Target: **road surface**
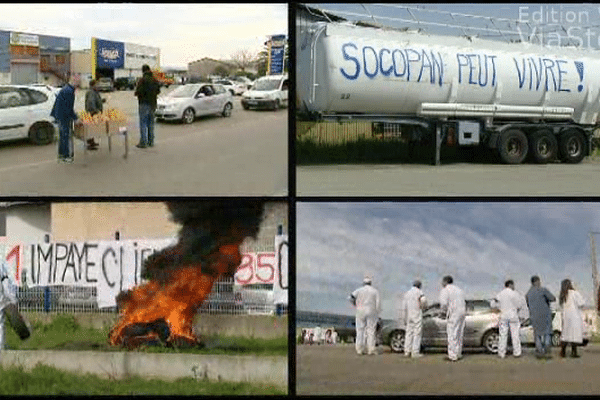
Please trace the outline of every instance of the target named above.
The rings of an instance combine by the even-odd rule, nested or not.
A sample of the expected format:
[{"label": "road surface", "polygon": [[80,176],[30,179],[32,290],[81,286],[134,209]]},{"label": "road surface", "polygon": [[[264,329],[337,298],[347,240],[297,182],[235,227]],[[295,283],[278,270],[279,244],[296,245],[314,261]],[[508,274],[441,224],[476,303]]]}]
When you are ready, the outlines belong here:
[{"label": "road surface", "polygon": [[[0,144],[0,196],[6,196],[213,196],[282,196],[288,193],[288,110],[270,111],[245,111],[241,106],[239,97],[234,98],[234,109],[231,117],[212,116],[200,118],[190,125],[175,123],[156,123],[155,148],[139,149],[134,146],[139,140],[139,120],[137,114],[137,100],[131,91],[100,94],[109,99],[104,107],[117,107],[129,116],[129,156],[124,159],[124,137],[112,137],[112,153],[108,149],[107,140],[102,138],[99,151],[89,152],[84,160],[83,142],[75,139],[75,162],[71,164],[57,164],[57,143],[44,146],[36,146],[23,141]],[[85,91],[80,90],[77,95],[75,111],[84,110],[83,101]]]},{"label": "road surface", "polygon": [[538,360],[533,355],[533,348],[525,348],[520,358],[514,358],[510,355],[501,361],[496,355],[486,354],[478,350],[467,350],[459,362],[446,362],[444,349],[427,352],[423,358],[411,359],[387,350],[377,356],[357,356],[352,345],[320,346],[298,345],[296,355],[296,395],[326,395],[411,394],[446,395],[522,394],[531,395],[600,394],[600,344],[591,344],[580,349],[581,358],[560,358],[555,348],[553,360]]},{"label": "road surface", "polygon": [[471,163],[462,162],[435,166],[423,164],[377,164],[300,166],[296,167],[296,195],[301,196],[600,196],[600,161],[595,159],[586,159],[582,163],[573,165],[559,163],[543,165],[527,164],[514,165]]}]

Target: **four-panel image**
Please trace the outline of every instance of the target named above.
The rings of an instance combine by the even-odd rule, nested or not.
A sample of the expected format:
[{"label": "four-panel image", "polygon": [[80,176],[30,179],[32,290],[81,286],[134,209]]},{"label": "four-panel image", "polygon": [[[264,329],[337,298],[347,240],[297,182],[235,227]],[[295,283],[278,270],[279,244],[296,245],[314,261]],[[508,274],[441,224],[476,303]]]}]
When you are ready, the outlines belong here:
[{"label": "four-panel image", "polygon": [[590,4],[432,4],[314,3],[241,4],[0,4],[0,375],[0,393],[8,395],[278,395],[284,397],[319,395],[536,395],[597,393],[598,309],[597,237],[600,232],[598,138],[600,87],[598,75],[598,10]]}]

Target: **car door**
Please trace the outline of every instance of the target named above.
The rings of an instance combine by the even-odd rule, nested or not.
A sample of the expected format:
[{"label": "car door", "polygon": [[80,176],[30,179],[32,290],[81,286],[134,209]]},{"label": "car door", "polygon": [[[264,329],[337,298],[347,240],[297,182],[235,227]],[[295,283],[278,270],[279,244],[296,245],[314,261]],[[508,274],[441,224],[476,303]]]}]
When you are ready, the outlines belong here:
[{"label": "car door", "polygon": [[31,112],[28,110],[29,102],[29,98],[25,92],[15,87],[0,87],[0,140],[9,140],[21,138],[25,138],[29,135],[27,131],[28,125],[28,114]]},{"label": "car door", "polygon": [[446,338],[446,320],[445,315],[440,309],[439,305],[434,305],[424,312],[423,319],[423,333],[422,340],[423,346],[444,346]]},{"label": "car door", "polygon": [[207,91],[206,102],[207,110],[207,114],[212,114],[216,113],[220,111],[219,104],[219,97],[216,92],[215,86],[208,84],[210,85],[205,85],[211,90]]},{"label": "car door", "polygon": [[208,92],[207,85],[201,85],[194,95],[193,100],[193,107],[195,112],[197,116],[209,114],[208,105],[209,107],[207,92]]},{"label": "car door", "polygon": [[215,113],[219,113],[223,110],[225,105],[229,98],[229,94],[228,93],[223,86],[219,85],[214,85],[215,93],[215,101],[216,99],[215,104],[216,108],[215,109]]}]

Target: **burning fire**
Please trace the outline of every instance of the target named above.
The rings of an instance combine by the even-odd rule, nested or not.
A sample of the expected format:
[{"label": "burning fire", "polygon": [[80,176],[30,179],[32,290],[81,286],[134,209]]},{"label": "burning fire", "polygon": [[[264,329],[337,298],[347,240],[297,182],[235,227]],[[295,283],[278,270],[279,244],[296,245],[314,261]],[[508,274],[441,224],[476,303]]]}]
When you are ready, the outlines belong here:
[{"label": "burning fire", "polygon": [[168,203],[175,219],[183,223],[178,244],[150,257],[144,265],[143,277],[150,281],[118,295],[117,302],[121,314],[119,320],[108,336],[110,344],[133,348],[142,344],[195,345],[200,343],[193,332],[193,319],[202,303],[211,292],[214,282],[222,277],[232,277],[241,262],[240,245],[246,237],[256,235],[262,214],[263,202],[248,202],[229,205],[212,201],[191,203]]}]

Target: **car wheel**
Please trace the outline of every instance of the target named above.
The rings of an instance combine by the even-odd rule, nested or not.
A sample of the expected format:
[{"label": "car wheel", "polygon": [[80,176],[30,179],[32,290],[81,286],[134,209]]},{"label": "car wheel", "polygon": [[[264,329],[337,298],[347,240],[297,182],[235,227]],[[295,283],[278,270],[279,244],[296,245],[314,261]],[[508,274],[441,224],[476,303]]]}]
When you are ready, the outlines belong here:
[{"label": "car wheel", "polygon": [[222,116],[225,117],[230,117],[232,112],[232,104],[230,103],[226,103],[222,112]]},{"label": "car wheel", "polygon": [[560,336],[561,338],[561,333],[558,331],[554,331],[551,338],[551,343],[553,347],[560,347],[560,343],[561,341]]},{"label": "car wheel", "polygon": [[560,156],[562,161],[566,163],[579,163],[585,156],[587,152],[587,145],[583,134],[579,131],[575,129],[570,129],[561,135],[559,144],[560,148]]},{"label": "car wheel", "polygon": [[483,342],[483,346],[488,353],[496,354],[498,351],[499,337],[499,333],[495,331],[488,331],[484,336],[482,342]]},{"label": "car wheel", "polygon": [[535,162],[540,164],[544,164],[554,160],[558,152],[558,143],[552,131],[545,129],[540,129],[531,135],[530,152]]},{"label": "car wheel", "polygon": [[500,142],[498,148],[500,159],[507,164],[521,164],[526,157],[528,152],[528,143],[526,135],[520,129],[509,129],[500,134]]},{"label": "car wheel", "polygon": [[55,133],[55,128],[51,124],[47,123],[39,122],[41,123],[35,123],[30,129],[29,133],[29,137],[32,142],[37,145],[45,145],[49,144],[53,141]]},{"label": "car wheel", "polygon": [[195,113],[193,109],[192,108],[188,108],[184,110],[182,117],[182,121],[187,124],[190,124],[194,122],[195,118]]},{"label": "car wheel", "polygon": [[405,333],[402,331],[397,331],[399,330],[392,332],[390,335],[390,346],[392,351],[397,353],[401,353],[404,351],[405,337]]}]

